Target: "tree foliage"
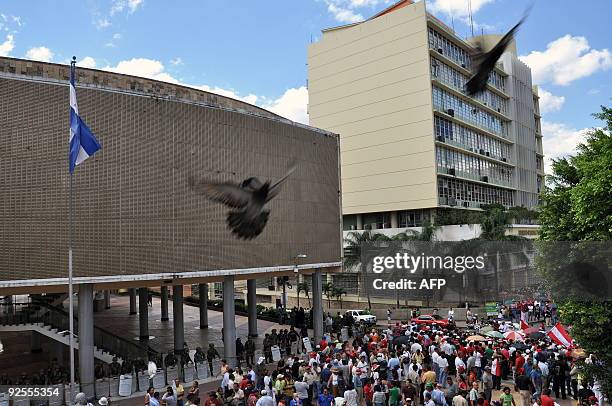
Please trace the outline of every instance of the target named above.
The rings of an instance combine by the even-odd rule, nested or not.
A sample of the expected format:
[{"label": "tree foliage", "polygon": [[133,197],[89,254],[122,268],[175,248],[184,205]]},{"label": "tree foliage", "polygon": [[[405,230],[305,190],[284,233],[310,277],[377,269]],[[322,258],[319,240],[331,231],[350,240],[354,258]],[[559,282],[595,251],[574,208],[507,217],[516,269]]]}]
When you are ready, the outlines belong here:
[{"label": "tree foliage", "polygon": [[[590,130],[586,135],[584,142],[578,146],[576,155],[555,160],[552,165],[553,173],[548,179],[548,184],[543,191],[539,219],[541,225],[540,239],[544,241],[609,241],[612,233],[612,109],[602,106],[602,112],[593,115],[604,122],[604,126]],[[604,393],[612,394],[612,303],[567,299],[560,302],[561,321],[571,326],[571,335],[586,351],[594,354],[599,361],[585,371],[600,382]],[[556,275],[548,268],[542,274],[551,281],[564,275]]]}]

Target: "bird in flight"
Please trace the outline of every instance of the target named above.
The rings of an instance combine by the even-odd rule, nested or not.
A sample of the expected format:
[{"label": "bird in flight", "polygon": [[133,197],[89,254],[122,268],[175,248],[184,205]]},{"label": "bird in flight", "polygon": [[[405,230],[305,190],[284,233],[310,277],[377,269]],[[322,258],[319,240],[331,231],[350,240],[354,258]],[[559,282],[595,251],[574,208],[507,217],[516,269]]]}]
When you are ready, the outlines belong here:
[{"label": "bird in flight", "polygon": [[472,70],[474,73],[465,86],[467,94],[471,96],[484,91],[490,74],[493,70],[497,62],[513,39],[516,32],[527,17],[528,11],[525,16],[507,33],[501,39],[489,52],[482,52],[482,47],[478,46],[471,56],[472,62]]},{"label": "bird in flight", "polygon": [[239,183],[227,182],[217,182],[203,179],[198,181],[191,176],[188,180],[189,184],[192,189],[215,202],[223,204],[230,209],[227,215],[227,226],[237,238],[249,240],[254,238],[261,234],[267,223],[271,211],[265,207],[268,202],[278,195],[283,184],[294,171],[297,165],[293,163],[282,178],[272,184],[269,180],[262,183],[257,177],[250,177]]}]

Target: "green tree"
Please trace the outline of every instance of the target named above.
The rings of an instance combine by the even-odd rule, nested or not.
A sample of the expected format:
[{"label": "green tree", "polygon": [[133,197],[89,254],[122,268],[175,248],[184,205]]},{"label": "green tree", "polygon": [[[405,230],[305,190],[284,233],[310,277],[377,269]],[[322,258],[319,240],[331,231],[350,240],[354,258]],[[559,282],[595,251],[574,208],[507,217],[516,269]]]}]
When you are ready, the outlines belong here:
[{"label": "green tree", "polygon": [[377,233],[372,233],[369,229],[362,232],[350,232],[344,240],[344,256],[343,261],[345,269],[359,268],[362,281],[359,282],[364,289],[368,304],[368,309],[372,308],[371,303],[370,290],[368,286],[366,275],[372,265],[374,254],[362,249],[366,247],[384,241],[390,241],[390,238],[383,234]]},{"label": "green tree", "polygon": [[327,297],[328,301],[328,308],[331,309],[331,298],[333,297],[334,287],[333,283],[331,282],[327,282],[322,286],[322,290],[325,296]]},{"label": "green tree", "polygon": [[[604,122],[603,127],[590,130],[586,133],[584,142],[578,146],[576,155],[552,161],[553,174],[548,178],[548,184],[543,191],[539,219],[541,225],[540,239],[544,241],[610,241],[612,231],[612,109],[602,106],[602,112],[593,115]],[[571,335],[584,350],[595,355],[602,364],[592,366],[586,365],[584,370],[589,376],[597,379],[601,383],[603,392],[609,397],[612,393],[612,336],[611,332],[612,320],[612,304],[608,301],[586,301],[574,298],[562,298],[559,302],[561,321],[571,326]],[[558,279],[565,276],[550,270],[544,257],[544,261],[539,261],[539,267],[544,277],[552,284]]]},{"label": "green tree", "polygon": [[311,306],[310,298],[309,294],[310,290],[308,283],[304,282],[300,282],[302,283],[297,283],[296,287],[297,295],[297,305],[299,308],[299,301],[300,293],[303,292],[308,299],[309,307]]},{"label": "green tree", "polygon": [[332,296],[339,302],[340,308],[341,310],[342,308],[342,297],[343,295],[347,295],[347,291],[346,290],[342,288],[338,288],[334,287],[332,290]]}]

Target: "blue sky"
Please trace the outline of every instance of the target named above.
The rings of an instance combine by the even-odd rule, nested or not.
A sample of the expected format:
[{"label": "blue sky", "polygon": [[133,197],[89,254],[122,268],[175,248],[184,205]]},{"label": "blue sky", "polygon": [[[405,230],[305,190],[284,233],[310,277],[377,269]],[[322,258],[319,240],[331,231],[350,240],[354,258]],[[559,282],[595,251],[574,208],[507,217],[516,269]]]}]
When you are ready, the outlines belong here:
[{"label": "blue sky", "polygon": [[[0,0],[0,55],[65,63],[75,54],[82,65],[182,83],[240,98],[265,107],[298,121],[306,122],[306,46],[320,36],[320,29],[366,18],[393,2],[389,0],[253,0],[231,1],[183,0],[173,2],[158,0],[71,0],[42,1]],[[541,86],[545,155],[556,156],[571,152],[584,129],[598,124],[590,115],[602,104],[610,105],[612,78],[612,54],[610,50],[612,2],[608,0],[590,0],[578,3],[567,0],[538,0],[517,38],[519,55],[531,66],[535,82]],[[477,33],[504,32],[518,20],[531,0],[470,0]],[[467,15],[468,0],[427,0],[428,10],[454,27],[462,37],[470,32]]]}]

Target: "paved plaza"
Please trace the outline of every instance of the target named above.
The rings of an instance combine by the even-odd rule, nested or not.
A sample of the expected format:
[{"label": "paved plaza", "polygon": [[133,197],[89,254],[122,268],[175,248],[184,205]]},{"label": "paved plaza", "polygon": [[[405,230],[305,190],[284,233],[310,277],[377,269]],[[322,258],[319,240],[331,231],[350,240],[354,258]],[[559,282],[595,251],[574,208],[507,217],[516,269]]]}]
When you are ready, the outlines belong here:
[{"label": "paved plaza", "polygon": [[[199,329],[199,308],[185,303],[183,307],[184,317],[184,337],[190,349],[194,349],[198,346],[205,348],[212,342],[222,356],[223,354],[223,345],[221,333],[223,318],[223,312],[208,309],[208,329]],[[111,308],[94,313],[95,325],[121,337],[136,342],[139,335],[139,314],[129,315],[129,295],[112,295],[111,300]],[[161,300],[157,297],[153,297],[153,307],[148,307],[149,317],[149,333],[153,338],[149,340],[149,345],[156,351],[165,353],[174,348],[173,323],[172,319],[173,309],[173,300],[168,300],[168,307],[169,321],[161,321]],[[260,349],[264,334],[274,328],[289,328],[269,321],[258,320],[258,332],[259,336],[256,340],[257,345]],[[236,336],[241,338],[244,343],[248,333],[248,320],[246,316],[236,315]]]}]

